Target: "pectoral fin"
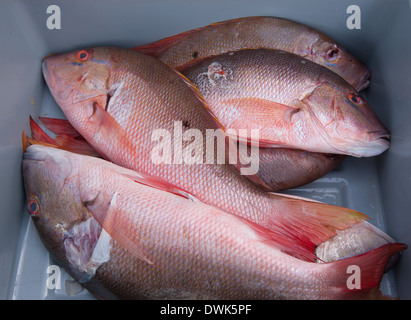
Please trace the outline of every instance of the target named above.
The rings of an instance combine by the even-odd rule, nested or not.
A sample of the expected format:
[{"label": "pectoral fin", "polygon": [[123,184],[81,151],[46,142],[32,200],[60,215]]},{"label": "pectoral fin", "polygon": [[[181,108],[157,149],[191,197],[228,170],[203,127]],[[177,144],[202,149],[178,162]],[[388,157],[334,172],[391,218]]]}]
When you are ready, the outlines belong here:
[{"label": "pectoral fin", "polygon": [[[230,109],[235,109],[235,112],[232,112],[233,116],[226,116],[224,125],[228,128],[237,130],[242,129],[259,129],[259,143],[261,147],[276,147],[285,146],[282,137],[289,129],[292,124],[293,118],[300,110],[299,108],[264,99],[254,98],[247,98],[245,99],[228,99],[223,102],[224,113],[227,114]],[[241,142],[248,141],[253,141],[249,132],[247,137],[239,136]]]},{"label": "pectoral fin", "polygon": [[140,242],[138,235],[132,234],[134,228],[126,228],[127,220],[127,215],[118,210],[115,204],[117,193],[110,195],[103,191],[91,190],[93,191],[83,192],[81,194],[81,199],[83,204],[107,233],[122,246],[125,248],[136,257],[150,264],[154,263],[148,256]]}]

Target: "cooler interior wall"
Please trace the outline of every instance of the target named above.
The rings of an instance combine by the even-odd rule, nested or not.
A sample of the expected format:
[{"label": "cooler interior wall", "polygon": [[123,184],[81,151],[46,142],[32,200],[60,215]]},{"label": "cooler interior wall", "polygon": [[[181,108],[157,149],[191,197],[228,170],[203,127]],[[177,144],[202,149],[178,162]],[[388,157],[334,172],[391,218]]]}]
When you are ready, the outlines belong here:
[{"label": "cooler interior wall", "polygon": [[[53,291],[46,289],[47,267],[53,263],[38,237],[25,209],[25,197],[21,174],[21,135],[23,130],[29,132],[29,116],[62,116],[44,83],[41,72],[41,59],[47,54],[90,46],[109,45],[126,47],[141,45],[187,30],[228,19],[254,15],[283,17],[306,24],[325,32],[367,64],[372,72],[370,88],[364,93],[370,104],[392,133],[392,144],[389,150],[377,158],[357,159],[351,158],[325,177],[307,186],[289,192],[356,209],[370,216],[372,222],[400,242],[411,244],[410,226],[411,146],[411,84],[410,80],[411,22],[410,2],[378,0],[335,1],[305,0],[254,1],[230,0],[187,1],[179,0],[171,1],[145,0],[135,1],[79,0],[67,1],[57,0],[52,2],[61,8],[61,30],[49,30],[46,25],[48,1],[7,0],[0,2],[0,58],[1,133],[0,138],[0,155],[2,162],[0,173],[2,209],[0,215],[0,299],[41,299],[68,298],[63,289]],[[405,250],[399,265],[383,279],[383,291],[397,295],[403,299],[411,299],[411,253]],[[361,30],[349,30],[346,26],[347,6],[357,4],[361,10]],[[93,298],[85,292],[74,297],[80,299]],[[65,273],[62,280],[70,278]]]}]

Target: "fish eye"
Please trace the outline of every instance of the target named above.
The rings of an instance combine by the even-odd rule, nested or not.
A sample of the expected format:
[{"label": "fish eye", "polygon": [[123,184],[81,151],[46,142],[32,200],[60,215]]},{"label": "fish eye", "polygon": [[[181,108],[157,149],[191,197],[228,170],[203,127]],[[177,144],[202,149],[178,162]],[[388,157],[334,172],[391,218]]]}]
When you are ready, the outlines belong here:
[{"label": "fish eye", "polygon": [[37,199],[33,198],[28,202],[28,204],[27,208],[29,213],[32,215],[36,215],[38,213],[39,209],[39,203]]},{"label": "fish eye", "polygon": [[353,103],[358,105],[361,104],[362,104],[363,100],[360,96],[354,94],[350,94],[349,96],[349,100]]},{"label": "fish eye", "polygon": [[334,61],[338,60],[339,56],[339,49],[337,48],[333,48],[329,50],[328,50],[326,54],[326,60],[330,62],[334,62]]},{"label": "fish eye", "polygon": [[78,52],[76,56],[78,60],[82,61],[86,61],[89,57],[89,52],[85,50],[82,50]]}]

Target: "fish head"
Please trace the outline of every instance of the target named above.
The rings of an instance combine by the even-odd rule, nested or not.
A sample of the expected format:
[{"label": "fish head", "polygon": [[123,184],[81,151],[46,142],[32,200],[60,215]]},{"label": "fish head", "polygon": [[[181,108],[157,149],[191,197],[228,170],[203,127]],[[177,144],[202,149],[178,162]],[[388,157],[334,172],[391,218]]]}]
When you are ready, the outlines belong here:
[{"label": "fish head", "polygon": [[74,279],[82,283],[89,282],[94,276],[97,268],[103,263],[110,259],[111,239],[107,233],[102,233],[102,228],[89,211],[81,196],[82,190],[90,190],[91,193],[96,191],[87,180],[83,185],[80,178],[84,172],[80,170],[89,157],[83,156],[52,147],[48,147],[40,145],[30,145],[23,156],[23,174],[28,206],[27,209],[31,217],[43,243],[58,264],[67,270]]},{"label": "fish head", "polygon": [[316,42],[313,43],[311,47],[311,60],[321,65],[323,65],[337,74],[347,81],[352,87],[358,91],[360,91],[368,87],[369,83],[369,78],[371,74],[368,68],[345,49],[326,37],[319,37]]},{"label": "fish head", "polygon": [[322,82],[300,100],[302,103],[305,114],[305,120],[308,130],[312,130],[330,146],[335,149],[335,153],[350,155],[357,157],[364,157],[375,156],[382,153],[389,148],[390,133],[384,126],[377,116],[370,107],[364,97],[357,92],[349,85],[343,85],[344,80],[337,76],[341,81],[332,83],[330,82]]},{"label": "fish head", "polygon": [[110,77],[112,69],[116,62],[116,55],[117,51],[113,48],[107,47],[99,47],[93,48],[83,49],[71,52],[55,54],[45,57],[42,62],[42,71],[46,82],[52,94],[56,101],[63,110],[85,101],[92,100],[106,99],[111,86]]},{"label": "fish head", "polygon": [[23,177],[27,200],[27,209],[36,227],[43,239],[51,248],[59,247],[65,237],[64,233],[70,226],[79,221],[84,220],[89,215],[87,211],[80,201],[77,170],[65,156],[66,152],[55,148],[38,145],[31,145],[26,150],[23,156]]}]

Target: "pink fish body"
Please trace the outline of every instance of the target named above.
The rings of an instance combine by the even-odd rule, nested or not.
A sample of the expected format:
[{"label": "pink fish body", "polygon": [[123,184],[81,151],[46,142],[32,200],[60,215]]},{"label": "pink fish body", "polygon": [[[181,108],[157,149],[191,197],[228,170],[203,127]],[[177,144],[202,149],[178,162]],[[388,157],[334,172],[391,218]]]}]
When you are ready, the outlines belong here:
[{"label": "pink fish body", "polygon": [[[259,130],[260,146],[301,149],[312,152],[350,155],[358,157],[376,156],[388,149],[390,134],[362,96],[343,79],[324,67],[293,54],[277,50],[259,49],[255,50],[242,50],[204,59],[197,63],[185,67],[181,71],[199,90],[211,112],[217,117],[226,130],[231,129]],[[250,140],[245,136],[239,136],[242,141]]]},{"label": "pink fish body", "polygon": [[[389,244],[365,254],[338,262],[319,264],[302,261],[281,252],[265,237],[266,230],[248,221],[187,196],[169,184],[115,165],[101,159],[74,154],[53,148],[38,146],[30,146],[25,153],[23,164],[26,191],[28,199],[28,209],[43,240],[57,259],[95,294],[104,298],[101,288],[96,289],[96,282],[119,298],[192,299],[372,299],[383,298],[378,286],[388,259],[393,254],[405,248],[403,244]],[[361,290],[349,288],[347,269],[349,265],[357,265],[361,270]]]},{"label": "pink fish body", "polygon": [[150,44],[134,48],[134,50],[155,56],[171,66],[178,69],[197,60],[224,53],[246,49],[277,49],[296,54],[325,67],[342,77],[358,91],[368,87],[370,72],[367,67],[339,44],[323,33],[302,24],[285,19],[274,17],[260,17],[247,17],[224,21],[181,33]]}]

